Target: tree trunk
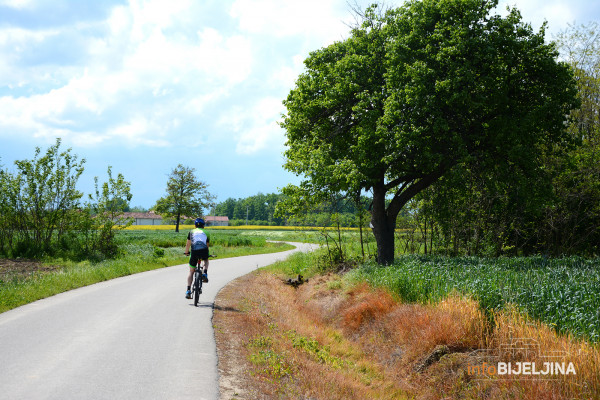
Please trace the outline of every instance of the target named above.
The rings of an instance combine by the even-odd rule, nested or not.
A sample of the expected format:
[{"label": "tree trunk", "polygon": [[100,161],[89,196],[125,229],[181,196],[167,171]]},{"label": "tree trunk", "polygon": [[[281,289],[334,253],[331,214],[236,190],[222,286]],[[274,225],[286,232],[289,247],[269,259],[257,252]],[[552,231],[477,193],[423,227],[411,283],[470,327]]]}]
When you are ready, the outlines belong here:
[{"label": "tree trunk", "polygon": [[388,265],[393,263],[395,250],[395,236],[394,236],[397,212],[393,215],[388,215],[385,205],[385,197],[386,191],[382,184],[380,186],[373,189],[373,208],[371,224],[377,245],[377,263],[384,265]]},{"label": "tree trunk", "polygon": [[377,262],[382,265],[388,265],[393,263],[394,259],[395,246],[394,239],[394,229],[387,226],[387,224],[378,227],[374,224],[373,232],[377,243]]},{"label": "tree trunk", "polygon": [[180,232],[179,231],[180,219],[180,215],[181,217],[180,213],[177,214],[176,223],[176,233]]}]

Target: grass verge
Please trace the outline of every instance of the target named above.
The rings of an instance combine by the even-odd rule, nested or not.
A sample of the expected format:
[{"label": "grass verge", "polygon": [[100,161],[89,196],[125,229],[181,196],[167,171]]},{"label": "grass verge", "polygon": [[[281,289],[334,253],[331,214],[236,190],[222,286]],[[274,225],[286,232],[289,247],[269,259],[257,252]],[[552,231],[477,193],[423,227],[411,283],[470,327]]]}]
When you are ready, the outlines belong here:
[{"label": "grass verge", "polygon": [[[477,299],[452,291],[443,298],[423,304],[404,302],[384,287],[377,288],[336,273],[321,275],[320,255],[296,254],[289,260],[240,278],[222,290],[217,299],[213,322],[218,345],[222,399],[269,399],[273,398],[350,399],[380,398],[391,399],[600,399],[600,347],[568,333],[559,334],[549,326],[529,318],[509,303],[493,312],[491,320]],[[521,365],[543,372],[545,362],[557,363],[565,370],[561,374],[558,366],[551,374],[498,374],[499,362],[511,363],[513,371]],[[284,283],[285,279],[298,273],[311,277],[309,281],[296,289]]]},{"label": "grass verge", "polygon": [[221,291],[217,298],[213,320],[218,347],[222,399],[296,399],[301,398],[324,399],[406,399],[398,384],[387,379],[382,368],[361,349],[345,336],[342,330],[331,326],[306,311],[303,300],[298,299],[293,288],[282,283],[280,279],[262,270],[238,279]]},{"label": "grass verge", "polygon": [[[80,287],[115,278],[164,267],[187,263],[188,258],[183,255],[184,247],[161,248],[148,243],[145,244],[127,244],[123,245],[124,254],[121,258],[93,263],[88,261],[76,262],[65,260],[47,260],[45,264],[51,264],[52,268],[40,268],[18,276],[4,276],[0,282],[0,313],[37,300]],[[219,258],[224,258],[284,251],[294,247],[281,243],[264,243],[263,246],[218,246],[211,247],[211,253],[217,254]]]}]

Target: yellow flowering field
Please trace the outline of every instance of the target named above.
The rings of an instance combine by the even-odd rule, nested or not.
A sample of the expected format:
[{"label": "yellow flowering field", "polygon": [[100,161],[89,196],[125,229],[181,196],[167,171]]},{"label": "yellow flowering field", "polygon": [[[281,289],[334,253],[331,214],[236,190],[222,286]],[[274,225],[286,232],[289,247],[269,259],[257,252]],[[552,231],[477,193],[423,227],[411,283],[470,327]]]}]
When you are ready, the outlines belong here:
[{"label": "yellow flowering field", "polygon": [[[132,225],[124,229],[128,230],[175,230],[176,225]],[[194,229],[194,225],[180,225],[180,230],[190,229]]]},{"label": "yellow flowering field", "polygon": [[[320,227],[285,226],[273,226],[251,225],[243,225],[241,226],[213,226],[207,227],[213,230],[254,230],[283,231],[318,231],[323,229],[330,230],[338,230],[334,227],[328,227],[324,228]],[[175,225],[132,225],[126,228],[128,230],[175,230]],[[180,230],[193,229],[195,225],[180,225]],[[339,228],[343,231],[358,231],[358,228]]]}]

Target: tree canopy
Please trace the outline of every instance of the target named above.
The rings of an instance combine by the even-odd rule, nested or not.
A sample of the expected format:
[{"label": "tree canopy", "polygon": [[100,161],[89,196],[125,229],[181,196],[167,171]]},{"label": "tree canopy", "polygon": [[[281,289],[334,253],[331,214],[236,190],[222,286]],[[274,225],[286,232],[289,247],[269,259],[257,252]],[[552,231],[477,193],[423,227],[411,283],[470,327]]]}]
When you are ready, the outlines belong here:
[{"label": "tree canopy", "polygon": [[79,160],[70,148],[64,151],[60,150],[61,140],[57,138],[55,143],[44,152],[36,146],[33,159],[15,160],[16,173],[0,166],[0,255],[11,257],[28,257],[57,256],[74,259],[100,259],[117,255],[117,247],[114,231],[126,227],[129,221],[121,216],[131,198],[130,184],[120,173],[115,179],[112,175],[112,168],[108,167],[108,182],[99,184],[98,177],[94,177],[95,185],[95,196],[89,195],[89,202],[82,202],[83,193],[76,189],[77,183],[84,170],[85,159]]},{"label": "tree canopy", "polygon": [[558,54],[554,44],[544,42],[545,26],[535,33],[529,24],[524,23],[518,10],[511,8],[507,16],[489,15],[498,1],[464,0],[411,0],[398,8],[379,13],[375,4],[362,15],[363,22],[352,30],[349,38],[313,52],[304,63],[306,68],[284,102],[287,110],[281,126],[286,130],[287,144],[285,168],[305,178],[298,187],[288,186],[283,192],[295,198],[310,198],[324,192],[342,192],[353,194],[366,190],[373,193],[372,222],[378,246],[378,262],[388,264],[394,259],[394,230],[399,212],[411,199],[456,166],[476,162],[480,168],[511,165],[524,171],[535,171],[539,161],[535,151],[570,138],[565,132],[565,118],[577,104],[575,86],[569,66],[557,61]]},{"label": "tree canopy", "polygon": [[193,217],[202,215],[205,208],[209,207],[212,203],[213,198],[207,190],[208,185],[196,177],[194,168],[188,167],[180,164],[172,170],[168,177],[166,195],[157,201],[153,209],[163,216],[176,219],[176,232],[179,232],[179,227],[181,216]]}]

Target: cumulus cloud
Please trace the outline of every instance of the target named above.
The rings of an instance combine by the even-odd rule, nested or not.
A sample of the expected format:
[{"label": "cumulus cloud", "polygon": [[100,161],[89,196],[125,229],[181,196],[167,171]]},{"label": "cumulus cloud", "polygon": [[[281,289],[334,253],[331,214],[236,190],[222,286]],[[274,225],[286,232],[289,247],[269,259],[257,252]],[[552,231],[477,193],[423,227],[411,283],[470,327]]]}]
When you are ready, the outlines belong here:
[{"label": "cumulus cloud", "polygon": [[[283,142],[282,131],[276,123],[283,108],[281,103],[302,71],[303,61],[310,51],[347,36],[348,28],[343,22],[353,20],[345,0],[316,0],[294,1],[268,0],[230,0],[226,2],[200,2],[193,0],[130,0],[112,5],[108,2],[59,2],[64,18],[44,18],[38,13],[51,10],[54,3],[25,0],[0,0],[0,7],[9,8],[14,18],[0,26],[0,137],[17,133],[23,137],[47,138],[48,142],[59,136],[80,146],[100,146],[122,137],[130,145],[163,146],[192,136],[196,126],[217,126],[224,129],[217,135],[228,138],[239,154],[248,154],[266,149],[280,149]],[[515,2],[527,21],[531,20],[538,27],[545,17],[556,27],[580,17],[583,0],[505,0],[499,7]],[[370,0],[360,0],[363,7],[369,4]],[[231,104],[253,104],[245,108]]]},{"label": "cumulus cloud", "polygon": [[285,36],[305,35],[318,37],[327,41],[334,39],[339,39],[340,29],[344,27],[340,13],[340,5],[346,3],[338,1],[309,0],[299,1],[263,0],[235,0],[230,9],[230,15],[238,20],[241,29],[248,32],[280,37]]},{"label": "cumulus cloud", "polygon": [[268,97],[260,100],[256,103],[249,107],[244,108],[237,106],[232,108],[221,115],[218,123],[219,125],[235,132],[236,146],[236,152],[239,154],[252,154],[268,148],[274,148],[281,152],[283,147],[284,137],[283,130],[279,127],[278,123],[284,110],[281,99],[273,97]]},{"label": "cumulus cloud", "polygon": [[35,2],[34,0],[0,0],[0,6],[4,6],[17,9],[22,9],[31,8],[34,6]]},{"label": "cumulus cloud", "polygon": [[503,13],[507,6],[514,7],[521,11],[525,22],[530,22],[533,28],[538,29],[547,20],[550,33],[556,33],[565,29],[571,24],[575,22],[584,23],[589,21],[590,15],[596,15],[600,10],[600,6],[586,0],[573,0],[569,1],[561,0],[501,0],[497,8]]},{"label": "cumulus cloud", "polygon": [[[227,95],[233,87],[246,79],[251,72],[253,59],[251,43],[243,36],[235,33],[227,35],[209,27],[196,26],[189,11],[192,3],[188,0],[180,0],[172,2],[131,0],[128,5],[113,7],[106,20],[80,23],[76,30],[71,26],[45,30],[10,28],[0,29],[0,61],[0,70],[7,79],[2,83],[6,89],[0,91],[0,126],[3,132],[21,132],[42,137],[59,135],[81,145],[95,146],[118,136],[143,145],[166,146],[170,141],[164,136],[170,132],[175,136],[178,125],[169,123],[175,118],[183,118],[201,113],[206,105]],[[72,41],[73,31],[79,32],[85,48],[72,51],[85,54],[83,65],[72,65],[63,59],[41,65],[22,65],[24,56],[37,46],[48,45],[51,37]],[[152,120],[138,116],[152,114]],[[21,92],[14,91],[14,87],[24,87]],[[175,115],[169,115],[165,110],[172,111]]]}]

